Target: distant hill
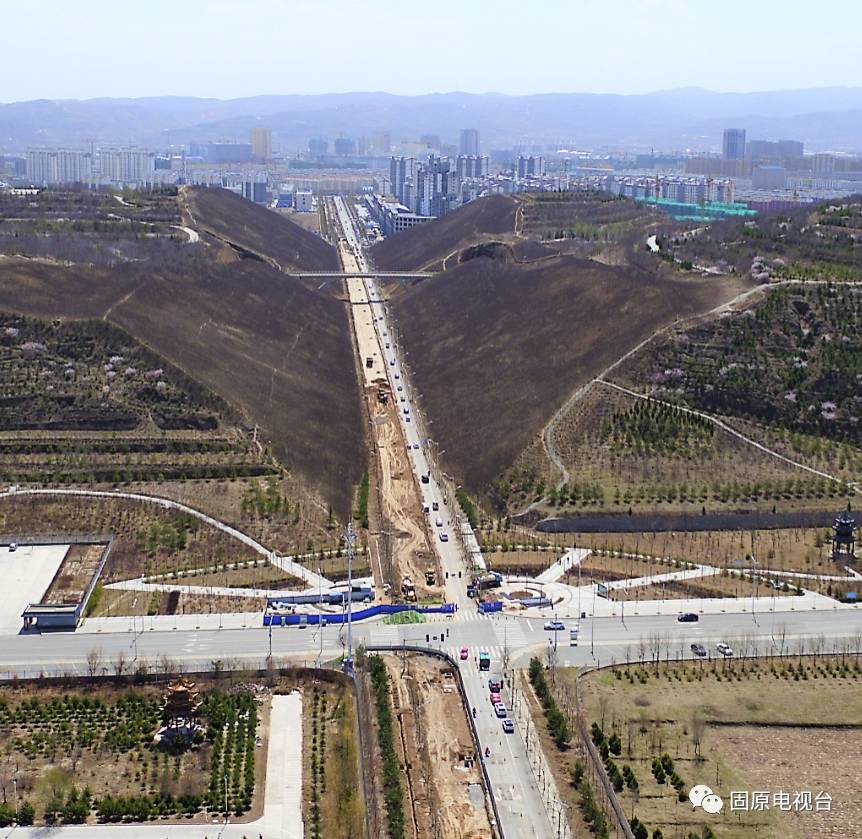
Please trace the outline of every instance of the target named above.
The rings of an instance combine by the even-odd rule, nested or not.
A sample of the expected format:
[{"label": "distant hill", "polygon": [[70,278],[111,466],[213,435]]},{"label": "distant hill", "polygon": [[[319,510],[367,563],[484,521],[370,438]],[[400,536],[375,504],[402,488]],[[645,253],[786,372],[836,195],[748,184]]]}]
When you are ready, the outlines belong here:
[{"label": "distant hill", "polygon": [[736,94],[689,88],[638,95],[559,93],[513,96],[491,93],[478,95],[455,92],[408,97],[376,92],[301,96],[277,95],[221,100],[186,97],[147,97],[135,99],[39,100],[0,105],[0,150],[20,151],[31,145],[79,145],[90,136],[107,143],[134,143],[153,146],[230,138],[247,140],[249,128],[262,122],[273,128],[277,144],[287,149],[305,148],[309,137],[361,136],[388,129],[395,136],[416,137],[429,132],[455,142],[461,127],[478,127],[485,149],[537,143],[573,148],[618,148],[720,150],[722,128],[732,123],[749,129],[749,135],[764,139],[796,138],[804,141],[810,150],[859,150],[862,143],[862,88],[831,87],[827,88]]},{"label": "distant hill", "polygon": [[439,270],[448,256],[453,256],[457,265],[457,252],[480,242],[514,236],[516,215],[519,202],[514,197],[495,195],[473,201],[450,214],[386,238],[371,249],[371,256],[374,263],[380,270]]},{"label": "distant hill", "polygon": [[570,394],[655,331],[679,318],[705,312],[744,289],[745,279],[662,279],[638,270],[616,268],[566,255],[525,264],[479,257],[408,289],[392,302],[410,359],[410,364],[444,456],[444,466],[475,493],[487,493],[493,479],[514,462]]},{"label": "distant hill", "polygon": [[261,257],[288,272],[337,270],[340,266],[336,250],[321,238],[269,209],[257,205],[228,190],[213,188],[194,187],[182,189],[181,194],[198,227],[215,235],[219,238]]}]

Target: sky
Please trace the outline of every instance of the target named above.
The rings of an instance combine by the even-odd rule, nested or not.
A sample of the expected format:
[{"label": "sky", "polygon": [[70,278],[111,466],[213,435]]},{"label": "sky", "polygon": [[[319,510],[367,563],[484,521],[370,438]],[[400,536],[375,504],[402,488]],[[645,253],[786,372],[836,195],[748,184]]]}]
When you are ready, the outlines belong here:
[{"label": "sky", "polygon": [[408,95],[453,91],[523,94],[553,92],[635,93],[689,86],[740,92],[842,85],[862,87],[862,63],[859,59],[862,6],[861,0],[833,0],[820,4],[805,0],[562,0],[273,0],[148,0],[144,3],[112,0],[0,0],[4,36],[0,59],[0,102],[52,99],[178,95],[229,98],[268,94],[380,91]]}]

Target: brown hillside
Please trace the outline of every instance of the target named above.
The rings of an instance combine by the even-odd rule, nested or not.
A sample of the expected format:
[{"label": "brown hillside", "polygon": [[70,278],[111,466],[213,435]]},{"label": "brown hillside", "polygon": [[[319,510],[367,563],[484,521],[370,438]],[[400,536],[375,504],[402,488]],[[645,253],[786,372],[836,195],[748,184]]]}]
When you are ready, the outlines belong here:
[{"label": "brown hillside", "polygon": [[376,267],[382,270],[439,270],[446,258],[465,248],[484,241],[512,237],[515,231],[516,213],[519,203],[516,198],[500,195],[494,195],[471,202],[454,212],[430,222],[392,236],[373,246],[371,256]]},{"label": "brown hillside", "polygon": [[569,395],[655,331],[679,318],[707,311],[741,291],[742,280],[656,279],[630,269],[626,271],[566,255],[523,265],[484,258],[474,259],[409,289],[392,301],[418,389],[424,394],[425,407],[433,421],[433,435],[445,451],[444,462],[473,491],[480,492],[528,446]]},{"label": "brown hillside", "polygon": [[223,267],[201,259],[190,251],[178,251],[174,261],[158,265],[128,263],[110,268],[50,264],[31,260],[0,258],[0,309],[47,318],[103,318],[115,324],[237,408],[251,425],[259,425],[262,439],[271,441],[276,455],[322,491],[342,516],[349,512],[354,484],[358,481],[365,463],[358,389],[348,321],[344,305],[324,295],[315,294],[259,261],[247,260]]},{"label": "brown hillside", "polygon": [[255,204],[228,190],[198,187],[188,187],[180,194],[199,229],[208,231],[220,239],[272,262],[286,272],[338,270],[340,266],[335,249],[321,238],[278,214]]}]

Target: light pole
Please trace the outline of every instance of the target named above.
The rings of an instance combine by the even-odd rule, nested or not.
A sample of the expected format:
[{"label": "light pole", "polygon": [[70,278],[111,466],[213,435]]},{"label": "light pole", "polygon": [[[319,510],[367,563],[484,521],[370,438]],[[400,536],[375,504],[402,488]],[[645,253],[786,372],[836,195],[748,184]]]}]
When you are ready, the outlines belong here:
[{"label": "light pole", "polygon": [[595,622],[596,594],[598,585],[594,582],[593,587],[593,603],[591,619],[591,656],[595,659],[594,648],[594,638]]},{"label": "light pole", "polygon": [[352,669],[352,564],[354,556],[356,536],[352,526],[352,522],[348,522],[346,537],[348,557],[348,581],[347,604],[347,645],[348,649],[347,660],[348,667]]}]

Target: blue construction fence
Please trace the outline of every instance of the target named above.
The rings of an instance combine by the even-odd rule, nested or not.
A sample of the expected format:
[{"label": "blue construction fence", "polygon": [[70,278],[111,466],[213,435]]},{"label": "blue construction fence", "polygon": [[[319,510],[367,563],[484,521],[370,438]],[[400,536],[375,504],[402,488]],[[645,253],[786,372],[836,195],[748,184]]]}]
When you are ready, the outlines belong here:
[{"label": "blue construction fence", "polygon": [[[448,603],[437,606],[392,605],[382,604],[363,609],[352,611],[351,620],[355,622],[382,615],[389,615],[409,611],[413,611],[423,614],[453,614],[456,610],[455,604]],[[325,620],[327,625],[347,623],[347,612],[324,614],[319,613],[282,615],[276,614],[263,614],[263,626],[286,626],[307,625],[314,626]]]}]

